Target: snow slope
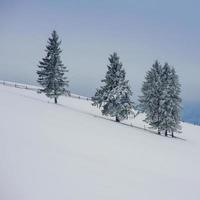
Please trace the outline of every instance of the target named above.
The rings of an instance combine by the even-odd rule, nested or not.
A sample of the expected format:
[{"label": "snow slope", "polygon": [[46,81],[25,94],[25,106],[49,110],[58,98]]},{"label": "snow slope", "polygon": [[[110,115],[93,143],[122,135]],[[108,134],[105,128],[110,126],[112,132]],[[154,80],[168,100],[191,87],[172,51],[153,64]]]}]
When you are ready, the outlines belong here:
[{"label": "snow slope", "polygon": [[[8,87],[0,85],[0,196],[0,200],[84,200],[135,200],[200,200],[200,127],[183,123],[183,133],[179,136],[187,140],[167,138],[153,134],[148,131],[113,122],[108,119],[102,118],[101,113],[96,108],[92,107],[89,101],[65,97],[61,98],[59,105],[48,103],[49,99],[32,91]],[[139,115],[136,119],[129,119],[132,124],[143,127],[144,125],[142,121],[143,116]]]}]

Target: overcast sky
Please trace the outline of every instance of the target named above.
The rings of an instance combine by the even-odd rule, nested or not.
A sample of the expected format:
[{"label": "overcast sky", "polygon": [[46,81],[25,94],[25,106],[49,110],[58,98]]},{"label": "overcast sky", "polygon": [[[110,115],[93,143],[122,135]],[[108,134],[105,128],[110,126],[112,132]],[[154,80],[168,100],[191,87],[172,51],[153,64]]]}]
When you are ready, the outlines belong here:
[{"label": "overcast sky", "polygon": [[151,66],[153,62],[157,59],[162,63],[167,62],[175,67],[179,75],[182,86],[182,94],[184,101],[200,101],[200,14],[199,10],[200,6],[200,1],[188,0],[107,0],[34,0],[30,1],[26,0],[0,0],[0,79],[36,84],[36,73],[38,61],[45,55],[44,51],[47,40],[53,29],[56,29],[62,41],[62,60],[69,70],[70,88],[72,92],[90,96],[95,92],[95,88],[101,84],[100,81],[104,76],[107,69],[108,59],[109,54],[115,51],[119,54],[124,67],[127,72],[127,77],[130,81],[135,97],[140,94],[140,88],[146,72]]}]

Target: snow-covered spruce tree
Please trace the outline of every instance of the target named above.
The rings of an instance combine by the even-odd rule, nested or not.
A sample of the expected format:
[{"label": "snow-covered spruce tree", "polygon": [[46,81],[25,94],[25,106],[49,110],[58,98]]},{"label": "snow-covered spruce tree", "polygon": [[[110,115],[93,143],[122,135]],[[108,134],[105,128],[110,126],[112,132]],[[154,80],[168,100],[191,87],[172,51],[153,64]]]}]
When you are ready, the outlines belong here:
[{"label": "snow-covered spruce tree", "polygon": [[93,103],[92,105],[102,108],[102,114],[108,116],[115,117],[116,122],[119,122],[124,119],[127,119],[133,108],[133,103],[131,100],[132,93],[130,88],[129,83],[125,78],[126,73],[124,69],[122,69],[122,64],[119,60],[117,53],[112,53],[114,54],[110,55],[109,60],[110,64],[107,66],[108,70],[105,77],[106,78],[101,81],[105,84],[99,88],[92,99]]},{"label": "snow-covered spruce tree", "polygon": [[178,132],[180,128],[181,130],[180,124],[181,98],[180,96],[181,88],[178,77],[176,73],[174,68],[172,68],[167,64],[169,63],[165,63],[163,70],[162,80],[163,84],[162,105],[162,117],[163,119],[161,125],[161,129],[165,131],[165,136],[167,136],[168,132],[171,132],[172,136],[173,138],[174,136],[173,132]]},{"label": "snow-covered spruce tree", "polygon": [[176,132],[181,129],[180,123],[181,117],[181,108],[182,110],[181,104],[182,100],[180,96],[181,92],[181,85],[179,81],[179,78],[176,72],[174,67],[173,66],[171,73],[170,91],[172,101],[171,105],[173,109],[172,110],[173,122],[170,124],[172,124],[171,129],[172,137],[175,135],[172,133]]},{"label": "snow-covered spruce tree", "polygon": [[142,96],[139,97],[140,104],[139,106],[142,112],[146,113],[145,123],[146,122],[153,128],[158,130],[158,134],[162,133],[161,132],[162,114],[162,92],[163,94],[162,87],[162,82],[161,78],[162,74],[162,67],[158,61],[156,61],[152,66],[152,67],[147,73],[144,81],[142,87]]},{"label": "snow-covered spruce tree", "polygon": [[48,45],[47,45],[45,50],[47,54],[46,53],[46,57],[42,59],[43,60],[39,62],[38,68],[39,66],[39,70],[37,71],[38,77],[38,82],[42,87],[43,88],[39,90],[39,92],[44,93],[50,98],[54,98],[54,102],[57,103],[57,101],[58,97],[67,93],[69,94],[69,91],[65,89],[68,87],[68,81],[66,77],[65,76],[65,72],[69,72],[68,71],[64,65],[63,65],[61,60],[60,55],[62,51],[60,48],[61,41],[60,41],[56,31],[54,30],[51,35],[51,36],[48,40]]},{"label": "snow-covered spruce tree", "polygon": [[162,69],[162,74],[161,78],[162,82],[162,96],[161,94],[162,99],[161,99],[162,121],[160,125],[161,126],[160,129],[164,131],[165,131],[165,135],[166,137],[170,127],[171,115],[172,114],[171,109],[172,111],[171,105],[171,101],[170,88],[169,89],[170,83],[171,69],[167,62],[165,63]]},{"label": "snow-covered spruce tree", "polygon": [[174,68],[171,68],[166,62],[163,67],[156,61],[151,70],[147,72],[142,88],[142,95],[139,100],[140,100],[140,107],[142,111],[146,113],[146,117],[145,121],[150,124],[151,127],[158,130],[159,135],[161,131],[165,131],[165,136],[167,136],[168,132],[171,132],[173,138],[173,133],[178,131],[180,128],[180,112],[181,108],[180,103],[181,103],[180,92],[180,86],[179,81]]}]

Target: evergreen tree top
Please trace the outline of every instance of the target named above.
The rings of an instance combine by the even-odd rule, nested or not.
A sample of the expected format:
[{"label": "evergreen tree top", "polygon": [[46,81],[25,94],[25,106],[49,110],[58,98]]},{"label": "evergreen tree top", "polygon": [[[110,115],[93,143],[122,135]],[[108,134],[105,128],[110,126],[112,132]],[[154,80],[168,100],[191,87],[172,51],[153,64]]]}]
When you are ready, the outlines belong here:
[{"label": "evergreen tree top", "polygon": [[108,59],[110,63],[110,65],[108,65],[109,70],[111,67],[112,69],[117,71],[121,70],[122,66],[123,66],[121,62],[119,61],[120,59],[116,52],[112,53],[114,54],[110,54],[110,57]]},{"label": "evergreen tree top", "polygon": [[112,87],[116,87],[119,83],[120,82],[125,80],[125,74],[126,74],[124,69],[122,69],[122,65],[123,66],[121,62],[120,63],[120,59],[116,52],[112,53],[108,59],[109,61],[109,65],[107,65],[108,69],[108,71],[106,73],[105,79],[102,80],[102,82],[104,82],[108,85]]},{"label": "evergreen tree top", "polygon": [[46,56],[50,56],[50,54],[57,54],[57,55],[61,53],[62,51],[60,48],[61,40],[59,40],[59,37],[56,31],[54,29],[52,33],[51,32],[51,36],[52,37],[48,38],[48,45],[46,47],[46,52],[49,54]]}]

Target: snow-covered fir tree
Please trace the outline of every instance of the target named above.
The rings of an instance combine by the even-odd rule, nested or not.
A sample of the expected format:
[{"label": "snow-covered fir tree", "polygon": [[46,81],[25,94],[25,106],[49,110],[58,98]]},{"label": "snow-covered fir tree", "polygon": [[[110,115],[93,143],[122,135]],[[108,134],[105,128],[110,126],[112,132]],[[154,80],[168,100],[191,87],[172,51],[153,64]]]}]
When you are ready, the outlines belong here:
[{"label": "snow-covered fir tree", "polygon": [[162,93],[162,82],[161,78],[162,74],[162,67],[158,61],[156,61],[152,66],[152,68],[148,71],[146,75],[145,80],[143,83],[142,90],[142,96],[139,97],[141,111],[146,113],[146,115],[145,122],[146,122],[153,128],[158,130],[158,134],[160,134],[161,130],[161,126],[162,120],[161,115]]},{"label": "snow-covered fir tree", "polygon": [[65,72],[69,72],[68,71],[61,61],[60,55],[62,51],[60,48],[61,41],[59,39],[57,32],[54,30],[51,35],[51,36],[48,40],[48,44],[45,49],[46,53],[46,57],[41,60],[38,65],[39,69],[37,72],[38,76],[38,82],[42,87],[43,88],[38,91],[44,93],[50,98],[54,98],[54,102],[57,103],[57,101],[58,97],[67,93],[69,94],[69,92],[66,88],[68,87],[68,81],[65,75]]},{"label": "snow-covered fir tree", "polygon": [[146,113],[146,117],[145,121],[150,124],[151,127],[158,130],[159,135],[161,131],[165,131],[165,136],[167,136],[168,132],[171,132],[172,136],[175,136],[172,134],[180,129],[180,112],[181,108],[180,103],[181,103],[180,92],[180,86],[178,78],[174,68],[171,68],[166,62],[163,67],[156,61],[151,70],[147,72],[142,88],[142,95],[140,98],[140,107],[142,111]]},{"label": "snow-covered fir tree", "polygon": [[174,132],[178,132],[181,128],[180,123],[181,100],[180,94],[181,90],[181,86],[179,82],[179,80],[174,68],[169,66],[166,62],[163,68],[163,77],[162,75],[163,83],[163,96],[162,94],[163,102],[162,107],[163,115],[163,119],[161,124],[161,128],[165,131],[165,135],[166,137],[169,131],[172,135],[172,137],[174,136]]},{"label": "snow-covered fir tree", "polygon": [[93,98],[92,96],[93,105],[102,108],[102,114],[108,116],[115,117],[116,122],[120,122],[122,120],[127,119],[130,114],[132,111],[133,107],[133,103],[131,100],[132,92],[129,85],[129,81],[124,78],[126,74],[124,69],[122,69],[122,64],[119,60],[117,53],[112,53],[114,54],[110,55],[109,60],[110,64],[107,66],[108,70],[105,77],[106,78],[101,81],[105,84],[99,88],[101,89],[97,89],[96,93],[95,94]]},{"label": "snow-covered fir tree", "polygon": [[161,111],[162,117],[162,121],[160,125],[160,129],[165,131],[165,135],[166,137],[170,127],[171,116],[172,112],[171,111],[171,99],[170,88],[170,83],[171,69],[167,62],[165,63],[162,69],[162,74],[161,78],[162,82],[162,93],[161,106],[162,113]]}]

